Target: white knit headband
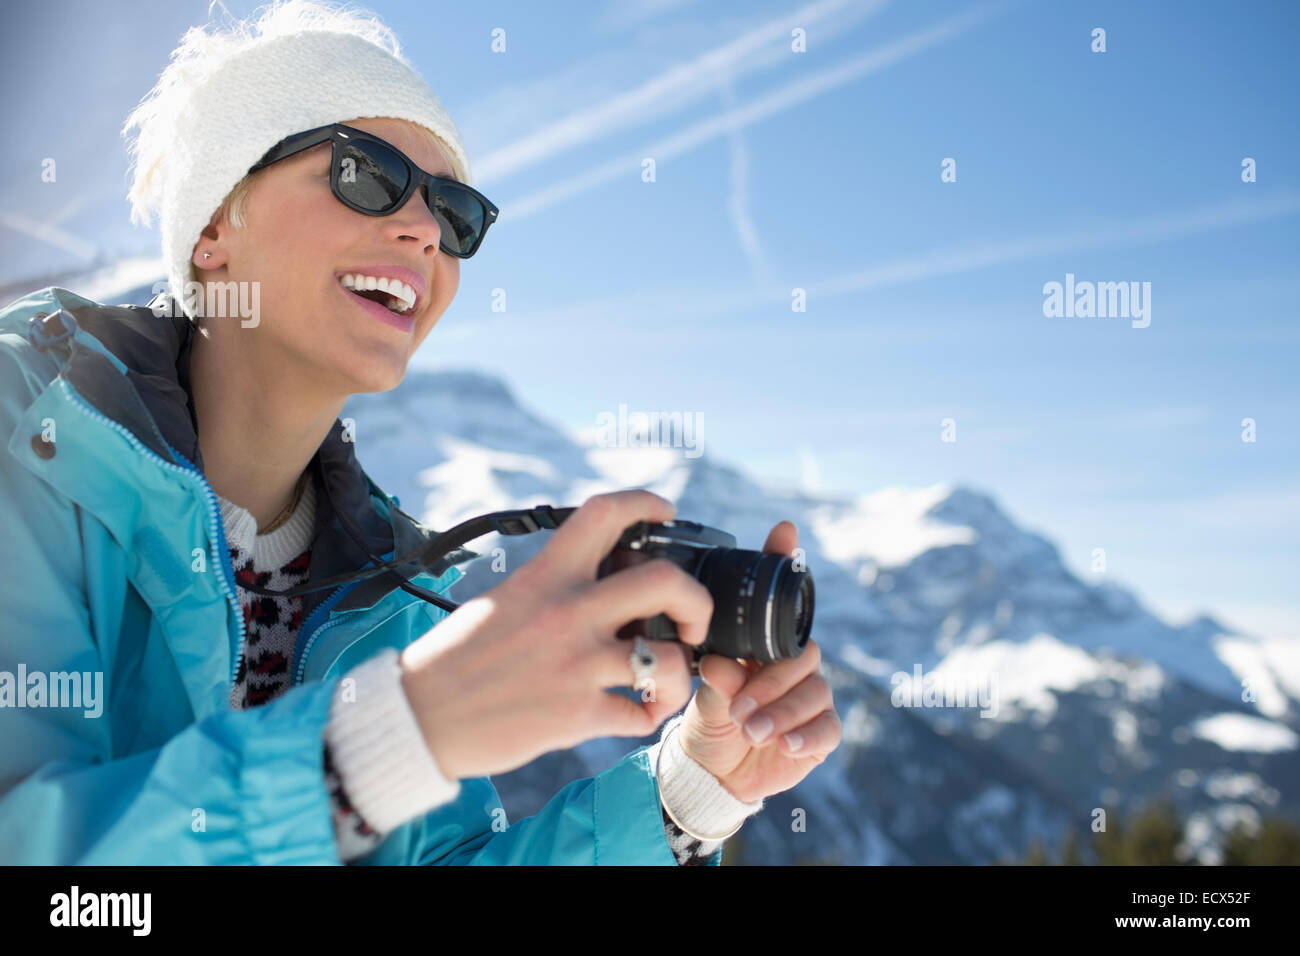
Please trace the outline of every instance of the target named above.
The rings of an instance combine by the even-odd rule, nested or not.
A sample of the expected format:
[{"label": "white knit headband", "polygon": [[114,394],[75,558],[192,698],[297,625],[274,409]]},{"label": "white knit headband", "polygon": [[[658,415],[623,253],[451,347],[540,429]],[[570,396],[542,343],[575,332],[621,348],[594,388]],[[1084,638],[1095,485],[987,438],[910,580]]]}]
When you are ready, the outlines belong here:
[{"label": "white knit headband", "polygon": [[309,31],[255,41],[228,59],[192,92],[186,108],[179,111],[162,172],[161,233],[170,291],[195,318],[185,293],[192,253],[204,229],[232,189],[269,148],[288,135],[352,118],[389,117],[418,124],[430,130],[446,148],[457,180],[471,185],[470,166],[457,129],[435,94],[416,71],[383,48],[359,36],[338,32]]}]

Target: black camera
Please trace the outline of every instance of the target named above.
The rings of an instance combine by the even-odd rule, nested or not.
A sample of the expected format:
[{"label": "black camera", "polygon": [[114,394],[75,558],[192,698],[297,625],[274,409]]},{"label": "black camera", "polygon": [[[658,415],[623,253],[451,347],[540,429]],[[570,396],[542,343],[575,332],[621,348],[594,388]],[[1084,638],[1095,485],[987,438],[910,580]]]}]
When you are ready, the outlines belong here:
[{"label": "black camera", "polygon": [[[735,548],[736,540],[730,533],[689,521],[675,520],[661,523],[640,522],[627,528],[597,569],[599,578],[646,561],[662,558],[677,564],[704,585],[713,599],[713,612],[705,642],[693,648],[692,672],[703,655],[711,654],[766,663],[800,656],[810,636],[814,606],[813,578],[800,558]],[[479,557],[461,545],[491,531],[508,537],[556,529],[578,509],[539,505],[529,508],[493,512],[468,519],[443,532],[434,533],[410,552],[386,561],[370,553],[357,529],[347,528],[355,543],[369,556],[376,567],[333,577],[285,591],[264,591],[250,584],[259,593],[289,596],[379,575],[414,563],[440,577],[450,566]],[[618,638],[631,640],[640,634],[651,640],[681,640],[673,620],[662,613],[650,619],[632,621],[620,628]],[[449,613],[461,605],[406,580],[399,586]]]},{"label": "black camera", "polygon": [[[766,662],[798,657],[809,639],[814,611],[814,588],[811,573],[791,556],[736,549],[736,539],[731,534],[690,521],[677,520],[661,523],[640,522],[627,529],[598,569],[598,578],[649,560],[662,558],[672,561],[701,582],[712,595],[714,610],[705,642],[693,650],[695,664],[705,653]],[[651,619],[630,622],[619,631],[619,638],[631,639],[640,634],[651,640],[680,640],[674,621],[662,613]]]}]

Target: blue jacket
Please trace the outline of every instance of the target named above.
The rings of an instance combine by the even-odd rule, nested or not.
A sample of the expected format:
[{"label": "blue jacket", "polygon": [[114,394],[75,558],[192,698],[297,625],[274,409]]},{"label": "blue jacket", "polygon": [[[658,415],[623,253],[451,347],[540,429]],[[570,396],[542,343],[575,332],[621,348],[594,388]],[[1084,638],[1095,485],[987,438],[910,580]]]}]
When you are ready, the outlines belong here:
[{"label": "blue jacket", "polygon": [[[236,712],[229,700],[244,629],[216,498],[204,476],[187,387],[191,326],[183,316],[158,318],[148,307],[107,307],[58,288],[46,288],[0,310],[0,564],[0,864],[339,864],[322,763],[323,734],[335,685],[343,673],[387,646],[400,650],[434,627],[447,613],[399,588],[395,573],[305,595],[304,620],[292,662],[293,686],[266,705]],[[602,773],[568,784],[534,816],[509,824],[490,778],[463,779],[457,799],[403,825],[359,862],[371,864],[676,864],[665,834],[649,748],[642,746]],[[363,472],[338,420],[316,454],[335,505],[353,515],[376,554],[408,553],[429,535]],[[367,565],[323,496],[319,496],[309,583]],[[101,714],[70,706],[34,706],[40,679],[50,690],[70,672],[102,674]],[[445,561],[432,569],[403,565],[401,576],[443,594],[462,574]]]}]

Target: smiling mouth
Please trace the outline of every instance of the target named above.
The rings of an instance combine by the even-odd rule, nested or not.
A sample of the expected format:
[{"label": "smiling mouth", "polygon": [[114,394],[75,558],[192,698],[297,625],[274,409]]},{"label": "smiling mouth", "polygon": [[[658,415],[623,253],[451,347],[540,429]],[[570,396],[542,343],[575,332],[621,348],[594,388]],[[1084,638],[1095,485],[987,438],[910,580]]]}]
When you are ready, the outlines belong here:
[{"label": "smiling mouth", "polygon": [[375,302],[397,315],[409,318],[417,305],[417,295],[413,288],[399,280],[373,277],[360,274],[346,274],[339,277],[338,281],[345,289],[359,297]]},{"label": "smiling mouth", "polygon": [[383,324],[394,328],[407,335],[413,334],[416,322],[413,311],[398,313],[381,304],[350,289],[344,288],[340,285],[341,290],[358,308]]}]

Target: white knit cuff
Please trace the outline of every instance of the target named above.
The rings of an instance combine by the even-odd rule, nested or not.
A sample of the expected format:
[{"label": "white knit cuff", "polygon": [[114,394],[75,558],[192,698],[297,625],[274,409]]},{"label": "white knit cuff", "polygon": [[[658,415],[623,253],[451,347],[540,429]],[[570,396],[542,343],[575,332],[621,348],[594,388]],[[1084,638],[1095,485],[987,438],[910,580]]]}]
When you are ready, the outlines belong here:
[{"label": "white knit cuff", "polygon": [[675,731],[685,717],[683,713],[669,721],[665,726],[659,741],[650,748],[650,759],[656,770],[661,801],[670,818],[687,834],[702,841],[720,841],[734,834],[748,817],[758,812],[763,806],[763,800],[747,803],[738,799],[723,786],[714,775],[686,754]]},{"label": "white knit cuff", "polygon": [[401,671],[396,650],[389,648],[346,673],[336,688],[324,734],[347,799],[370,827],[385,834],[408,821],[456,798],[460,782],[444,777],[426,744],[401,683]]}]

